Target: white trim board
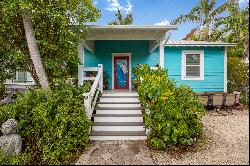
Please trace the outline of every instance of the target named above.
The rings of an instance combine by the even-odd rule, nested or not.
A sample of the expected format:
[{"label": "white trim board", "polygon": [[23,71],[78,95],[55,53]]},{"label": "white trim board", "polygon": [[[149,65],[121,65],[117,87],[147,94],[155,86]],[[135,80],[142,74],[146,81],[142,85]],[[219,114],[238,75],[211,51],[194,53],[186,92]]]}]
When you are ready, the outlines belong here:
[{"label": "white trim board", "polygon": [[117,56],[128,56],[129,58],[129,90],[130,92],[132,88],[131,81],[131,77],[132,73],[131,75],[132,71],[131,60],[131,53],[112,53],[112,90],[114,90],[114,57]]},{"label": "white trim board", "polygon": [[224,92],[227,92],[227,47],[225,47],[224,52]]},{"label": "white trim board", "polygon": [[[204,50],[183,50],[182,53],[181,70],[181,80],[204,80]],[[186,77],[186,54],[200,54],[200,77]]]}]

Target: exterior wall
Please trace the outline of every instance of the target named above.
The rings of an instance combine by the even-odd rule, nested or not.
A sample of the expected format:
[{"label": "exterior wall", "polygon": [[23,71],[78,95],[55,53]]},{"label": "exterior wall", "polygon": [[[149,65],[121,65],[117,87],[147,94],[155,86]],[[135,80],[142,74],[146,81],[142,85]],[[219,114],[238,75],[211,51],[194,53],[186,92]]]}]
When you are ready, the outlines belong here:
[{"label": "exterior wall", "polygon": [[[183,83],[184,83],[192,87],[194,91],[199,92],[223,92],[224,90],[224,47],[165,47],[165,54],[164,65],[168,70],[168,72],[169,76],[175,79],[179,85]],[[182,50],[204,50],[204,80],[181,80],[182,58]]]},{"label": "exterior wall", "polygon": [[[135,40],[129,41],[111,41],[107,40],[109,41],[96,41],[95,46],[95,53],[92,53],[85,49],[84,54],[84,66],[87,67],[93,67],[98,65],[99,64],[103,64],[104,71],[106,70],[109,75],[110,75],[109,84],[110,90],[112,87],[112,53],[131,53],[131,64],[132,68],[136,66],[136,64],[148,64],[151,66],[155,66],[158,62],[158,53],[157,49],[153,52],[150,54],[148,50],[149,49],[149,45],[148,41],[133,41]],[[133,79],[133,75],[132,73],[132,77]]]}]

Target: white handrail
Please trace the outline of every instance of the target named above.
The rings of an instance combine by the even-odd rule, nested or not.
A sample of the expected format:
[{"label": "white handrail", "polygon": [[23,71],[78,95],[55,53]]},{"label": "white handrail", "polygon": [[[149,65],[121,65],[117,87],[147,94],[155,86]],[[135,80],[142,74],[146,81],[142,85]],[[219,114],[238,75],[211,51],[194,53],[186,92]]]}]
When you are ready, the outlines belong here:
[{"label": "white handrail", "polygon": [[[103,66],[102,64],[98,64],[98,68],[94,67],[93,68],[87,67],[89,68],[84,68],[83,72],[92,71],[96,71],[98,72],[96,77],[95,78],[91,88],[90,92],[86,93],[83,94],[84,98],[84,104],[87,114],[89,118],[90,119],[91,119],[94,108],[95,110],[96,102],[100,93],[103,93]],[[84,80],[89,80],[87,79],[89,78],[88,77],[84,77]],[[92,79],[89,79],[90,80],[92,80],[93,77],[89,77]]]}]

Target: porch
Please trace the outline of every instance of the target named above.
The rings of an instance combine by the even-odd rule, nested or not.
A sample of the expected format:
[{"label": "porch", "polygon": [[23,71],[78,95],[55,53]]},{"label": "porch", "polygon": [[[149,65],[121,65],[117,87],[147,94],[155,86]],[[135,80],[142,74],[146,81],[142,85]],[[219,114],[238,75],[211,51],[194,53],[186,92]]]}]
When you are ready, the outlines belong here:
[{"label": "porch", "polygon": [[110,26],[89,26],[91,33],[87,41],[79,43],[78,48],[78,56],[82,63],[78,67],[78,83],[80,86],[83,82],[86,75],[83,74],[83,67],[95,67],[99,64],[103,64],[103,70],[106,75],[109,75],[108,82],[109,85],[108,90],[123,90],[130,91],[134,89],[132,82],[133,75],[131,70],[138,64],[148,64],[151,66],[156,66],[157,64],[164,67],[164,45],[168,40],[170,35],[168,31],[177,29],[176,26],[125,26],[127,25],[114,26],[108,25]]}]

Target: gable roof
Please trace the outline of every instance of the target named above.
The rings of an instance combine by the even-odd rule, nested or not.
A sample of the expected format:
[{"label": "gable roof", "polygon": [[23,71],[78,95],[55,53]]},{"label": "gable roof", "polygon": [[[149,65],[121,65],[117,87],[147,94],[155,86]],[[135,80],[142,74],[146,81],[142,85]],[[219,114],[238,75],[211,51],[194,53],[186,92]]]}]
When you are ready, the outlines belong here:
[{"label": "gable roof", "polygon": [[184,40],[179,41],[175,40],[168,40],[165,45],[166,46],[177,46],[175,47],[182,46],[206,46],[206,47],[208,46],[213,47],[218,46],[216,47],[220,46],[218,47],[226,46],[224,47],[231,46],[235,46],[238,44],[236,43],[230,43],[218,42],[214,42],[200,41]]}]

